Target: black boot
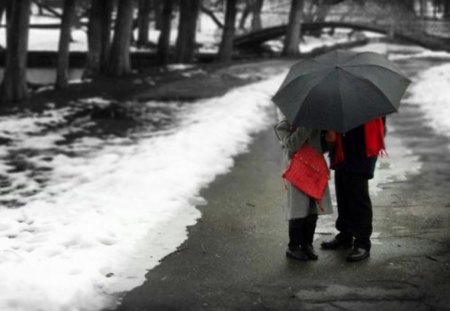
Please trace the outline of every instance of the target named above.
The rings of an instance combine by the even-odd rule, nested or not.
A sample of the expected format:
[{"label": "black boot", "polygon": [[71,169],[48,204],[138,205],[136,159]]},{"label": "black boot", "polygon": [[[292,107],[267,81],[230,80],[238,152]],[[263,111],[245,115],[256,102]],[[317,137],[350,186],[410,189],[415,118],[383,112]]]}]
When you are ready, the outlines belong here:
[{"label": "black boot", "polygon": [[305,218],[300,218],[296,219],[289,220],[289,241],[288,248],[286,252],[286,256],[295,259],[303,261],[308,260],[309,258],[304,251],[300,245],[303,243],[303,238],[305,223]]},{"label": "black boot", "polygon": [[322,242],[321,244],[321,248],[326,250],[347,249],[352,248],[353,244],[353,238],[351,234],[339,232],[332,240]]},{"label": "black boot", "polygon": [[316,214],[310,214],[312,215],[308,215],[305,219],[303,231],[303,240],[301,246],[308,258],[312,260],[316,260],[318,259],[318,255],[317,254],[314,250],[313,243],[316,226],[318,215]]},{"label": "black boot", "polygon": [[369,257],[370,257],[371,242],[369,237],[364,237],[356,236],[354,242],[353,248],[347,257],[347,261],[354,262],[363,260]]},{"label": "black boot", "polygon": [[309,257],[303,249],[302,247],[298,246],[296,247],[289,247],[286,251],[286,256],[294,259],[302,261],[306,261],[310,259]]}]

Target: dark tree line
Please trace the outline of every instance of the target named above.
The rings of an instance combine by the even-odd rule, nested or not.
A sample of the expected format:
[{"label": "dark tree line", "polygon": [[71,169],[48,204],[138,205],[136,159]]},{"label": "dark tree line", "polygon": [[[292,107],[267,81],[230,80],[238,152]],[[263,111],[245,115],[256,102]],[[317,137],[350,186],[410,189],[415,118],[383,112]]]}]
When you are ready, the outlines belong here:
[{"label": "dark tree line", "polygon": [[[7,39],[5,73],[1,87],[0,100],[4,102],[20,101],[28,96],[26,76],[27,49],[31,3],[39,4],[42,10],[52,11],[62,17],[57,66],[57,88],[64,88],[68,85],[70,33],[76,22],[81,7],[84,16],[88,18],[87,30],[88,44],[87,61],[83,77],[95,77],[100,75],[123,76],[131,72],[130,55],[130,47],[133,41],[133,30],[138,29],[137,46],[149,46],[149,27],[152,11],[157,29],[161,30],[157,45],[157,56],[161,65],[170,61],[179,62],[195,62],[197,21],[200,11],[208,12],[208,6],[223,8],[225,18],[220,22],[223,32],[216,61],[226,62],[231,60],[233,52],[233,41],[237,24],[242,28],[247,18],[252,16],[251,29],[258,29],[262,27],[261,16],[264,0],[111,0],[59,0],[62,15],[47,4],[45,0],[22,0],[18,1],[0,0],[0,14],[7,10]],[[288,29],[285,41],[284,55],[295,55],[299,53],[298,46],[301,33],[302,9],[306,0],[290,0],[291,6]],[[178,34],[173,52],[170,46],[170,36],[175,10],[178,10]],[[241,20],[237,22],[237,14],[240,8],[242,11]],[[339,0],[309,0],[325,2],[339,2]],[[211,9],[209,13],[218,20]]]}]

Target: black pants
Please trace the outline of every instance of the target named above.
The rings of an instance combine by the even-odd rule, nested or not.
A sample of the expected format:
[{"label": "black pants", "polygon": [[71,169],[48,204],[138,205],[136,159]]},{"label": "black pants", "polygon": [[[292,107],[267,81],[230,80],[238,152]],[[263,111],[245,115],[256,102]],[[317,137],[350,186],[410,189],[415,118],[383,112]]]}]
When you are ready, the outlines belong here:
[{"label": "black pants", "polygon": [[338,238],[349,239],[355,238],[354,247],[361,247],[370,250],[371,244],[370,239],[372,232],[372,221],[373,217],[372,206],[370,197],[367,177],[339,170],[335,170],[335,181],[338,215],[336,223],[336,227],[339,232]]},{"label": "black pants", "polygon": [[[289,242],[288,247],[293,248],[304,245],[312,245],[317,222],[318,218],[318,214],[310,214],[303,218],[298,218],[289,220]],[[315,202],[312,200],[310,200],[310,210],[315,208]]]}]

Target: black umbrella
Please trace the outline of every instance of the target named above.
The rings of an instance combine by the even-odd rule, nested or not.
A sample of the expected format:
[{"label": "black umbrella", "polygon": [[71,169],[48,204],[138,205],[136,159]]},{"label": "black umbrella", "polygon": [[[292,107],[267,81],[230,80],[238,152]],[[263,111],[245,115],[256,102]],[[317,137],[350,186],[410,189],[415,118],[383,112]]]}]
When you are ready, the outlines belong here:
[{"label": "black umbrella", "polygon": [[311,59],[305,59],[293,65],[279,89],[272,99],[293,126],[335,130],[339,132],[345,132],[377,117],[386,115],[397,111],[401,99],[410,81],[402,75],[396,65],[379,54],[371,52],[364,52],[360,53],[343,50],[336,50]]}]

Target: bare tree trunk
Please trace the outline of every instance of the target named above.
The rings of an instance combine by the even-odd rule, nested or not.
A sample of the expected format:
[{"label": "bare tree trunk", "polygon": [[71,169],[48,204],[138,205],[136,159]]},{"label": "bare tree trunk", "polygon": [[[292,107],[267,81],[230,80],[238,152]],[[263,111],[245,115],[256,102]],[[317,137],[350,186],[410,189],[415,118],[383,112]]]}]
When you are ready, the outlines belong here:
[{"label": "bare tree trunk", "polygon": [[37,0],[35,1],[38,7],[38,15],[42,16],[44,13],[44,11],[41,5],[41,0]]},{"label": "bare tree trunk", "polygon": [[111,30],[112,14],[114,6],[114,1],[110,0],[92,0],[89,16],[88,33],[88,45],[87,66],[83,76],[86,77],[93,77],[105,72],[109,59]]},{"label": "bare tree trunk", "polygon": [[434,0],[433,0],[431,4],[432,5],[433,19],[437,19],[438,7],[437,2]]},{"label": "bare tree trunk", "polygon": [[425,5],[426,5],[424,0],[419,0],[420,13],[420,17],[423,18],[425,17],[425,8],[426,10]]},{"label": "bare tree trunk", "polygon": [[100,72],[100,64],[102,49],[102,39],[101,41],[102,26],[101,19],[102,21],[103,8],[104,0],[92,0],[89,15],[88,32],[87,30],[88,38],[88,42],[87,65],[83,76],[88,77],[97,76]]},{"label": "bare tree trunk", "polygon": [[252,9],[252,17],[251,30],[254,31],[260,30],[262,27],[261,13],[263,5],[263,0],[255,0]]},{"label": "bare tree trunk", "polygon": [[100,65],[100,72],[103,73],[105,72],[109,62],[110,53],[111,45],[111,40],[112,18],[112,14],[117,2],[113,0],[103,0],[103,12],[104,12],[101,16],[101,31],[100,36],[101,42]]},{"label": "bare tree trunk", "polygon": [[184,0],[180,2],[180,18],[178,30],[178,35],[176,43],[175,60],[177,62],[192,62],[194,58],[195,47],[196,41],[195,42],[197,21],[199,10],[201,4],[201,0]]},{"label": "bare tree trunk", "polygon": [[292,0],[289,18],[289,22],[287,28],[282,55],[287,56],[295,56],[299,54],[299,47],[301,31],[302,16],[303,4],[303,0]]},{"label": "bare tree trunk", "polygon": [[165,64],[169,62],[170,37],[172,20],[173,6],[173,0],[165,0],[163,4],[162,13],[161,30],[160,35],[158,41],[158,58],[160,63]]},{"label": "bare tree trunk", "polygon": [[450,18],[450,2],[448,1],[444,1],[443,6],[443,17],[446,18]]},{"label": "bare tree trunk", "polygon": [[235,32],[236,10],[237,12],[236,5],[237,0],[226,0],[226,7],[225,24],[224,29],[222,34],[222,38],[219,50],[218,61],[223,62],[230,61],[232,57],[233,47],[233,41]]},{"label": "bare tree trunk", "polygon": [[120,0],[119,3],[116,22],[114,30],[114,36],[111,48],[110,55],[106,74],[114,76],[120,76],[125,75],[131,72],[130,55],[129,51],[130,49],[131,35],[133,20],[134,4],[134,0]]},{"label": "bare tree trunk", "polygon": [[10,11],[11,13],[7,23],[7,47],[6,51],[4,76],[1,88],[1,102],[14,102],[22,100],[28,97],[28,92],[26,76],[27,56],[28,35],[29,31],[30,6],[31,2],[30,0],[12,1]]},{"label": "bare tree trunk", "polygon": [[[320,23],[325,22],[325,20],[330,9],[330,5],[326,5],[324,0],[316,0],[315,3],[315,12],[312,17],[313,18],[313,22],[317,22]],[[320,29],[314,30],[309,32],[309,34],[316,37],[320,37],[322,34],[322,29],[318,28]]]},{"label": "bare tree trunk", "polygon": [[313,22],[324,22],[329,11],[330,7],[330,6],[325,4],[323,0],[317,0],[316,3],[316,8],[313,20],[315,21]]},{"label": "bare tree trunk", "polygon": [[152,1],[150,0],[139,0],[138,24],[138,34],[137,47],[146,46],[149,44],[150,17],[150,15],[152,8]]},{"label": "bare tree trunk", "polygon": [[57,71],[56,88],[65,88],[68,86],[69,64],[69,55],[70,57],[69,47],[71,35],[71,28],[73,24],[75,18],[76,10],[75,12],[77,0],[64,0],[64,6],[62,22],[59,41],[58,60]]},{"label": "bare tree trunk", "polygon": [[251,12],[253,7],[253,4],[254,0],[246,0],[245,2],[245,6],[240,19],[239,24],[239,29],[245,29],[245,26],[247,19]]},{"label": "bare tree trunk", "polygon": [[162,13],[163,7],[165,0],[154,0],[155,24],[155,29],[157,30],[161,30],[163,21],[162,18]]}]

